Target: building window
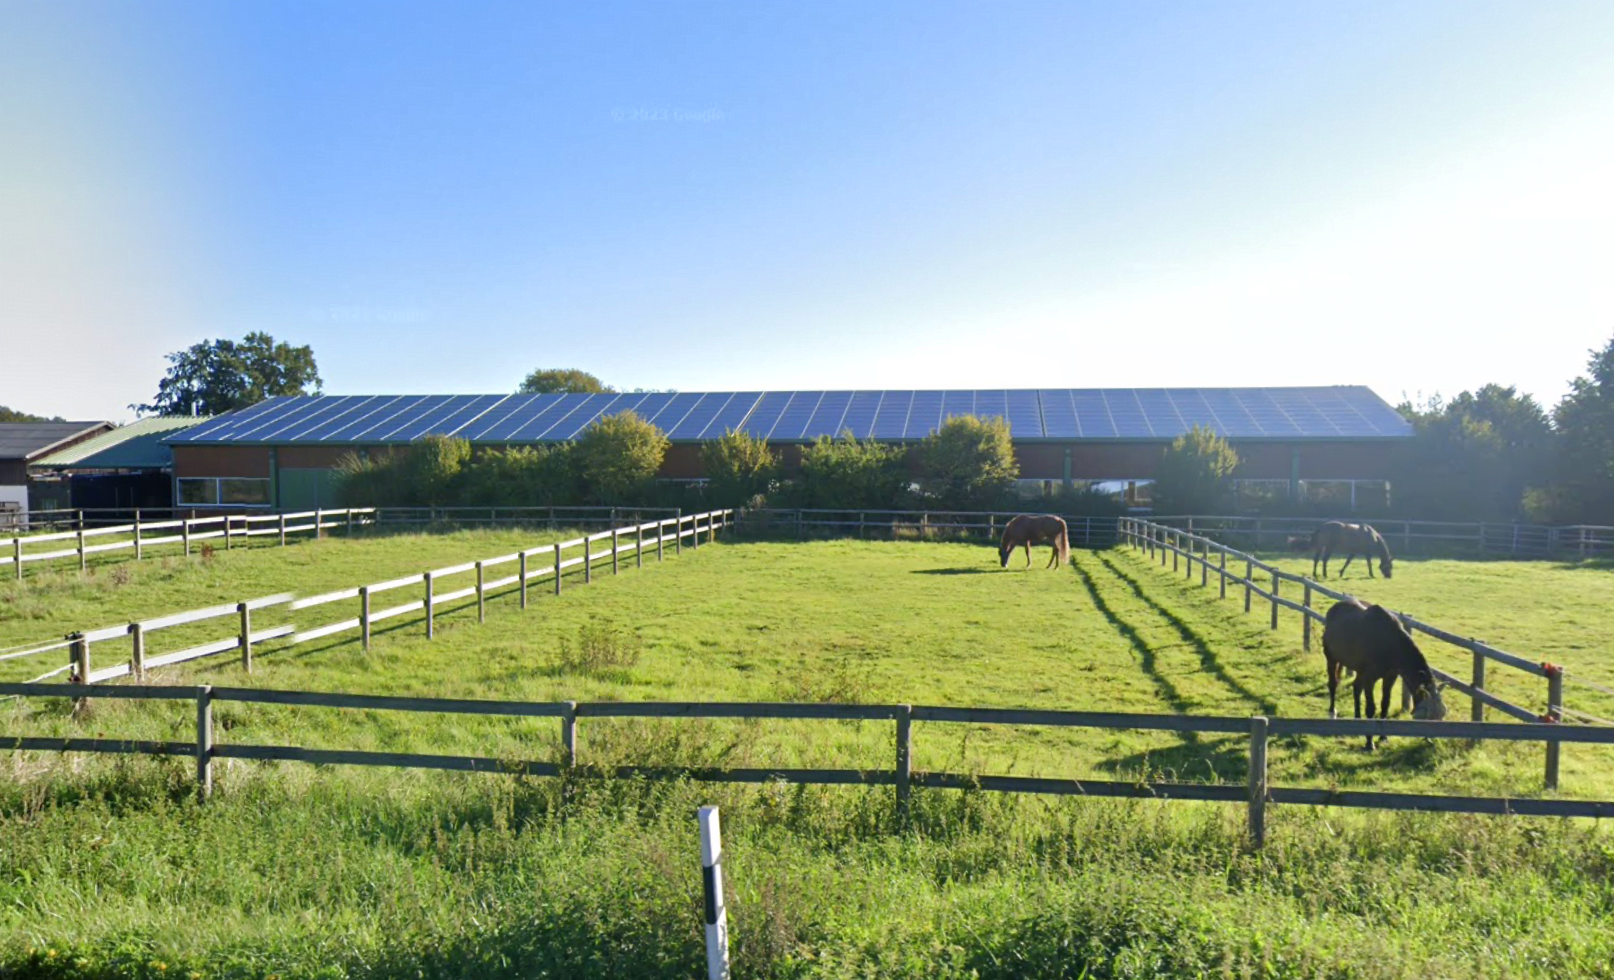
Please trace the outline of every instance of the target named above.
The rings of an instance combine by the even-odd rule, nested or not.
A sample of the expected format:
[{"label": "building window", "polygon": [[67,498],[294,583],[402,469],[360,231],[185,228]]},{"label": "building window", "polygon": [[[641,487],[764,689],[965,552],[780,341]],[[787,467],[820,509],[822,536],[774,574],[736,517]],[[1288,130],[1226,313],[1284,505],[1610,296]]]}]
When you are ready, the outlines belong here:
[{"label": "building window", "polygon": [[233,478],[180,478],[178,484],[180,505],[192,506],[268,507],[271,502],[270,485],[269,479]]}]

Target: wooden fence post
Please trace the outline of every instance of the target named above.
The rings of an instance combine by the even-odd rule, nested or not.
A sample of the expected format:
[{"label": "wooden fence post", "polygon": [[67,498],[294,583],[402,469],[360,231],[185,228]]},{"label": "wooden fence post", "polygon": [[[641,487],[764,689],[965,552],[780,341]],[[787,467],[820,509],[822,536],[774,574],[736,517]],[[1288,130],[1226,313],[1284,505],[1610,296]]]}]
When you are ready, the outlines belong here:
[{"label": "wooden fence post", "polygon": [[1227,588],[1226,565],[1226,548],[1219,548],[1219,599],[1225,599]]},{"label": "wooden fence post", "polygon": [[1270,628],[1275,631],[1278,627],[1279,597],[1281,579],[1277,570],[1273,569],[1271,575],[1271,623]]},{"label": "wooden fence post", "polygon": [[[137,518],[134,528],[134,545],[135,557],[138,562],[143,559],[143,553],[142,530],[138,518],[138,511]],[[20,578],[20,563],[18,569]]]},{"label": "wooden fence post", "polygon": [[683,522],[683,518],[681,508],[678,508],[675,513],[675,556],[681,556]]},{"label": "wooden fence post", "polygon": [[76,682],[87,685],[91,683],[90,679],[91,661],[89,640],[85,639],[82,633],[73,633],[71,646]]},{"label": "wooden fence post", "polygon": [[[23,542],[20,536],[13,539],[13,559],[15,574],[15,578],[20,581],[23,577]],[[138,556],[138,538],[137,536],[137,558]]]},{"label": "wooden fence post", "polygon": [[615,575],[619,574],[619,550],[620,546],[619,535],[619,530],[613,526],[611,533],[612,561],[612,574]]},{"label": "wooden fence post", "polygon": [[278,527],[279,529],[279,545],[283,548],[286,544],[286,518],[284,512],[279,515]]},{"label": "wooden fence post", "polygon": [[232,540],[232,534],[233,516],[227,514],[223,520],[223,527],[225,547],[227,551],[231,550]]},{"label": "wooden fence post", "polygon": [[559,597],[562,592],[562,548],[560,543],[557,543],[553,546],[554,550],[554,594]]},{"label": "wooden fence post", "polygon": [[426,635],[428,639],[433,639],[435,635],[434,610],[434,575],[429,571],[424,574],[424,585],[425,591],[424,600]]},{"label": "wooden fence post", "polygon": [[664,545],[665,529],[667,521],[664,519],[657,521],[656,531],[657,561],[660,562],[664,559]]},{"label": "wooden fence post", "polygon": [[1210,543],[1206,541],[1202,542],[1200,563],[1201,571],[1201,588],[1208,586],[1208,574],[1209,564],[1208,559],[1210,552]]},{"label": "wooden fence post", "polygon": [[239,623],[238,648],[240,652],[243,670],[250,675],[252,671],[251,612],[248,603],[243,601],[237,604]]},{"label": "wooden fence post", "polygon": [[1251,719],[1249,751],[1248,798],[1248,825],[1252,845],[1257,848],[1264,846],[1265,836],[1265,809],[1267,793],[1267,747],[1268,719],[1263,716],[1256,716]]},{"label": "wooden fence post", "polygon": [[1312,645],[1312,618],[1310,614],[1312,599],[1312,585],[1308,580],[1304,587],[1303,605],[1306,611],[1302,613],[1303,629],[1303,650],[1310,652]]},{"label": "wooden fence post", "polygon": [[709,511],[708,516],[708,543],[715,543],[717,526],[716,519]]},{"label": "wooden fence post", "polygon": [[907,825],[910,813],[911,781],[911,732],[912,710],[910,705],[897,705],[896,712],[896,806],[898,826],[903,827]]},{"label": "wooden fence post", "polygon": [[145,660],[143,626],[137,622],[130,625],[131,647],[131,656],[130,667],[131,673],[137,680],[143,678],[145,673]]},{"label": "wooden fence post", "polygon": [[81,527],[77,530],[76,547],[79,566],[81,572],[85,571],[86,567],[86,561],[84,535],[84,529]]},{"label": "wooden fence post", "polygon": [[369,586],[361,586],[359,590],[360,608],[360,620],[362,649],[368,654],[371,647],[371,604]]},{"label": "wooden fence post", "polygon": [[561,717],[562,723],[562,746],[563,756],[562,765],[567,768],[576,767],[577,755],[576,701],[569,701],[564,703],[564,709]]},{"label": "wooden fence post", "polygon": [[528,556],[526,551],[522,551],[519,555],[518,560],[519,600],[520,608],[524,610],[528,608]]},{"label": "wooden fence post", "polygon": [[485,576],[483,562],[479,560],[475,563],[476,581],[476,592],[478,616],[479,623],[485,623]]},{"label": "wooden fence post", "polygon": [[591,545],[589,536],[586,534],[583,542],[585,563],[584,567],[585,579],[585,584],[591,584],[591,572],[592,566]]},{"label": "wooden fence post", "polygon": [[1172,533],[1171,562],[1173,574],[1179,570],[1179,552],[1181,544],[1181,533],[1174,530]]},{"label": "wooden fence post", "polygon": [[[1544,665],[1548,672],[1548,721],[1554,725],[1562,722],[1563,689],[1563,667],[1548,663]],[[1546,744],[1545,771],[1545,788],[1555,792],[1559,787],[1560,758],[1562,742],[1552,741]]]},{"label": "wooden fence post", "polygon": [[187,558],[191,555],[191,519],[184,519],[182,522],[182,534],[184,554]]},{"label": "wooden fence post", "polygon": [[[1479,650],[1475,649],[1472,654],[1473,658],[1471,681],[1471,686],[1478,690],[1483,690],[1484,686],[1486,669],[1486,659]],[[1472,699],[1471,708],[1471,720],[1475,722],[1483,722],[1485,718],[1485,703],[1477,697]]]},{"label": "wooden fence post", "polygon": [[1244,578],[1245,589],[1244,606],[1244,610],[1247,615],[1251,612],[1252,604],[1252,591],[1253,561],[1247,558],[1246,563],[1246,572]]},{"label": "wooden fence post", "polygon": [[642,522],[636,525],[635,532],[636,536],[635,565],[636,569],[642,569],[643,561],[643,532],[644,526]]},{"label": "wooden fence post", "polygon": [[197,689],[196,713],[196,768],[199,800],[205,801],[210,797],[212,787],[213,735],[212,686],[204,685]]}]

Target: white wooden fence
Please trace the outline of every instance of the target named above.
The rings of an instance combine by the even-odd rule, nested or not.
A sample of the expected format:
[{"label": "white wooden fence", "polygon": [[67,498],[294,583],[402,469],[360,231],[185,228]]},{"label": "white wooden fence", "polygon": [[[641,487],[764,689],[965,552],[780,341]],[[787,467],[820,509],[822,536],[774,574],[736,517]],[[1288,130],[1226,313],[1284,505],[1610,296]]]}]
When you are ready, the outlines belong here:
[{"label": "white wooden fence", "polygon": [[[1614,557],[1614,527],[1595,525],[1558,526],[1495,522],[1457,522],[1370,518],[1351,518],[1358,523],[1366,523],[1378,530],[1397,554],[1416,555],[1446,554],[1530,558],[1585,559]],[[1220,541],[1237,544],[1248,551],[1285,550],[1289,536],[1309,536],[1326,518],[1243,517],[1210,515],[1182,515],[1148,517],[1153,523],[1213,536]]]},{"label": "white wooden fence", "polygon": [[188,558],[196,545],[209,541],[221,541],[227,550],[237,541],[276,536],[280,545],[286,545],[289,536],[339,529],[348,530],[374,521],[374,508],[352,508],[284,513],[238,514],[150,521],[17,536],[0,541],[0,575],[5,575],[7,566],[16,579],[23,579],[25,566],[31,563],[76,561],[79,570],[86,568],[89,556],[131,550],[135,560],[142,560],[150,549],[177,545]]},{"label": "white wooden fence", "polygon": [[[70,661],[34,679],[31,684],[71,671],[72,681],[89,685],[125,676],[141,678],[153,668],[231,652],[239,653],[243,668],[250,673],[255,644],[278,639],[297,644],[355,630],[368,651],[374,624],[420,612],[426,637],[435,638],[437,610],[449,604],[475,596],[479,621],[485,621],[487,600],[497,592],[518,591],[521,609],[527,608],[530,583],[549,578],[557,595],[562,592],[565,570],[581,566],[585,585],[606,562],[616,575],[627,558],[641,568],[647,553],[661,560],[669,546],[678,555],[686,544],[697,549],[703,540],[714,542],[718,531],[732,525],[733,510],[721,510],[633,524],[573,539],[384,581],[300,598],[287,594],[260,597],[69,634],[68,639],[6,657],[43,654],[60,649],[71,649]],[[236,626],[228,635],[172,652],[149,657],[147,647],[152,634],[175,627],[233,617]],[[356,603],[355,616],[313,626],[286,623],[255,630],[252,623],[254,611],[283,606],[297,612],[343,602]],[[117,663],[96,669],[96,646],[128,638],[127,659],[119,654]],[[421,597],[381,609],[372,608],[374,596],[412,586],[422,588]],[[514,573],[490,580],[488,571],[514,565]],[[465,577],[475,575],[471,585],[460,584]],[[455,588],[441,588],[451,580]]]}]

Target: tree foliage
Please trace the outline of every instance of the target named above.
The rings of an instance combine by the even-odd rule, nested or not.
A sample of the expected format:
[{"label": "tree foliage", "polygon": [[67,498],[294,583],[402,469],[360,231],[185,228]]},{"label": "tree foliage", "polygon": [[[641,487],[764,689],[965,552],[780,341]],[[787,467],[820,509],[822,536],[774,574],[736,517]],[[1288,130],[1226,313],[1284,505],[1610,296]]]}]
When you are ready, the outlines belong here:
[{"label": "tree foliage", "polygon": [[1019,472],[1007,423],[1000,417],[953,416],[920,443],[918,451],[922,487],[928,500],[943,507],[965,510],[987,509],[998,504],[1013,487]]},{"label": "tree foliage", "polygon": [[1154,487],[1154,509],[1160,513],[1175,514],[1214,513],[1223,505],[1228,492],[1228,481],[1240,460],[1227,441],[1212,430],[1196,425],[1187,433],[1178,437],[1163,454]]},{"label": "tree foliage", "polygon": [[601,418],[588,427],[577,441],[574,450],[575,468],[585,496],[596,503],[635,503],[647,498],[670,442],[659,428],[630,411]]},{"label": "tree foliage", "polygon": [[0,405],[0,423],[52,422],[65,421],[60,417],[46,417],[19,411]]},{"label": "tree foliage", "polygon": [[779,460],[763,438],[730,429],[722,437],[704,444],[702,448],[703,467],[708,481],[708,499],[714,506],[731,507],[744,505],[758,495],[766,494],[777,476]]},{"label": "tree foliage", "polygon": [[166,355],[171,365],[151,404],[129,406],[140,413],[167,416],[209,415],[244,408],[272,396],[317,393],[322,384],[311,346],[294,347],[263,332],[252,332],[239,342],[227,339],[206,340],[187,349]]},{"label": "tree foliage", "polygon": [[903,447],[868,440],[860,441],[848,430],[839,438],[820,437],[802,451],[800,474],[793,490],[798,506],[849,509],[890,509],[900,507],[908,497],[910,480],[906,465],[906,451]]},{"label": "tree foliage", "polygon": [[1553,482],[1550,518],[1557,520],[1590,523],[1614,522],[1614,339],[1603,350],[1591,352],[1586,374],[1572,381],[1570,391],[1555,409],[1554,418],[1558,439],[1552,467]]},{"label": "tree foliage", "polygon": [[518,389],[518,393],[529,394],[558,393],[601,393],[616,391],[613,387],[606,385],[596,376],[578,369],[536,369],[525,378]]},{"label": "tree foliage", "polygon": [[1414,436],[1394,453],[1391,472],[1395,509],[1402,513],[1453,520],[1510,520],[1519,516],[1527,486],[1543,479],[1554,436],[1545,411],[1528,395],[1520,396],[1513,387],[1489,384],[1472,393],[1466,391],[1447,403],[1437,396],[1418,406],[1403,402],[1398,408],[1413,426]]}]

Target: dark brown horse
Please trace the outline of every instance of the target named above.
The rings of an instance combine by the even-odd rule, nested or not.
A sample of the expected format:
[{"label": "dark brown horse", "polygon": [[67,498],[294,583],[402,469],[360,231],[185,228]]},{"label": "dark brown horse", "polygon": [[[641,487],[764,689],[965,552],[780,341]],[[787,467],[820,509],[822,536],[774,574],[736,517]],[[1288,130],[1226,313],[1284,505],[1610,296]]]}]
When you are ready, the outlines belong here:
[{"label": "dark brown horse", "polygon": [[[1354,670],[1355,717],[1362,718],[1362,695],[1367,694],[1367,718],[1375,717],[1373,686],[1383,680],[1379,717],[1388,717],[1392,690],[1398,676],[1413,695],[1413,719],[1440,720],[1447,713],[1431,669],[1409,633],[1394,615],[1379,605],[1369,605],[1357,599],[1345,599],[1332,606],[1326,615],[1322,640],[1328,676],[1330,718],[1336,717],[1336,693],[1342,669]],[[1367,749],[1373,749],[1373,738],[1368,736]]]},{"label": "dark brown horse", "polygon": [[1328,574],[1328,560],[1335,551],[1344,552],[1348,556],[1340,571],[1342,576],[1355,556],[1362,555],[1368,565],[1369,578],[1373,577],[1372,558],[1378,557],[1380,570],[1386,579],[1392,578],[1392,557],[1385,539],[1372,526],[1330,521],[1318,528],[1311,536],[1308,545],[1314,558],[1313,576],[1317,576],[1317,562],[1321,560],[1324,579]]},{"label": "dark brown horse", "polygon": [[1031,545],[1047,543],[1053,547],[1048,567],[1055,567],[1069,561],[1069,550],[1067,526],[1061,518],[1051,515],[1017,515],[1006,524],[1000,542],[1000,567],[1006,567],[1010,555],[1017,546],[1025,546],[1027,567],[1031,562]]}]

